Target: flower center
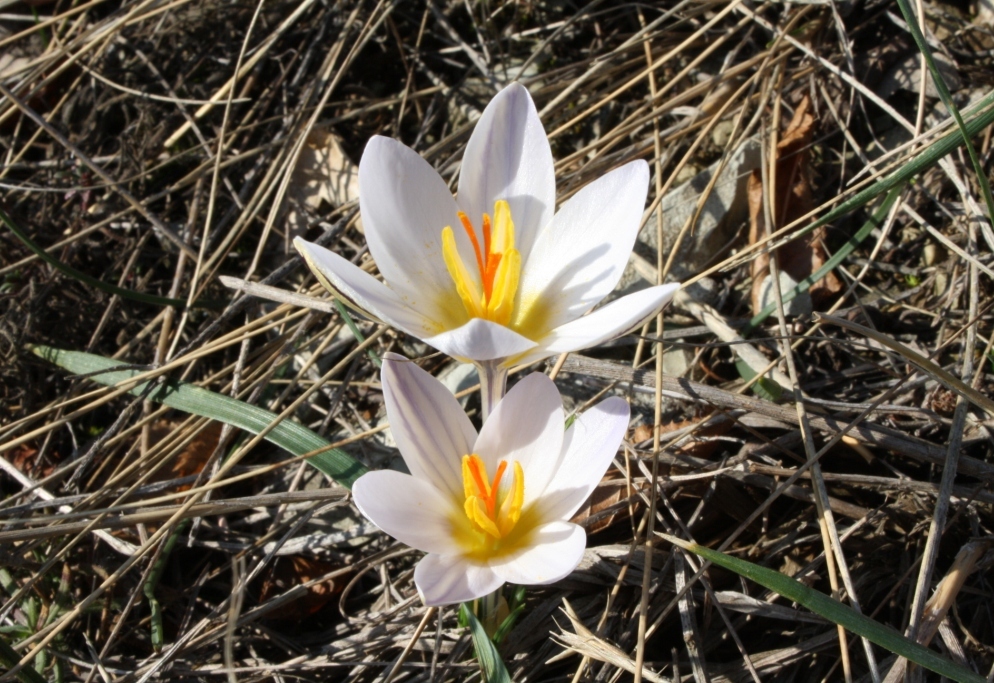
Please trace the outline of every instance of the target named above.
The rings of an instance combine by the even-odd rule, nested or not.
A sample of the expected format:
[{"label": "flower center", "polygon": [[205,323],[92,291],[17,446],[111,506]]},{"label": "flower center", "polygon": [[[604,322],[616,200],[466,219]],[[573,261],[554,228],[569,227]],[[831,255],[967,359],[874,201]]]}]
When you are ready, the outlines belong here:
[{"label": "flower center", "polygon": [[498,466],[494,479],[490,483],[483,460],[477,454],[469,454],[462,457],[462,471],[465,495],[464,508],[466,515],[476,530],[487,534],[497,541],[510,533],[520,518],[524,495],[524,482],[523,471],[517,460],[513,464],[513,483],[501,492],[500,484],[508,463],[502,460]]},{"label": "flower center", "polygon": [[506,326],[511,322],[521,266],[521,255],[514,247],[514,227],[508,203],[504,200],[499,200],[495,203],[493,225],[488,214],[483,214],[482,221],[483,246],[482,250],[471,220],[465,213],[459,212],[458,217],[473,246],[479,278],[474,277],[461,258],[451,226],[446,226],[442,231],[442,247],[444,260],[467,313],[472,317],[482,318]]}]

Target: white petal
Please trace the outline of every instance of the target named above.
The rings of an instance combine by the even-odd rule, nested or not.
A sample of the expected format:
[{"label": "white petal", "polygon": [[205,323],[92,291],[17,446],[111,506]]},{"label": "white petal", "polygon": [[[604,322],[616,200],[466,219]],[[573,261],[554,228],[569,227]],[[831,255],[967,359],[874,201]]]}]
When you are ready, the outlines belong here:
[{"label": "white petal", "polygon": [[538,347],[519,358],[514,359],[514,363],[529,363],[549,356],[593,347],[605,341],[619,336],[635,328],[656,313],[670,301],[680,285],[675,283],[646,288],[616,300],[583,317],[558,327],[541,340]]},{"label": "white petal", "polygon": [[[375,136],[367,144],[359,166],[360,206],[367,243],[378,268],[391,288],[400,295],[408,306],[434,318],[457,315],[462,308],[445,305],[455,296],[455,288],[444,262],[441,235],[445,226],[452,226],[465,263],[475,263],[472,247],[459,222],[456,203],[445,183],[435,170],[415,152],[399,142],[382,136]],[[463,310],[461,319],[447,322],[446,329],[462,324],[466,316]]]},{"label": "white petal", "polygon": [[586,534],[580,526],[566,522],[558,521],[543,525],[532,531],[533,545],[512,555],[490,560],[490,566],[497,575],[506,582],[522,585],[548,584],[559,580],[569,575],[582,559],[586,542]]},{"label": "white petal", "polygon": [[395,292],[372,276],[337,254],[323,247],[308,242],[298,237],[294,241],[294,245],[323,285],[351,305],[381,321],[419,338],[436,334],[442,322],[429,320],[402,301]]},{"label": "white petal", "polygon": [[496,590],[505,582],[488,566],[473,563],[458,555],[443,556],[435,554],[429,554],[419,562],[415,569],[414,579],[420,595],[426,606],[435,606],[460,603],[482,597]]},{"label": "white petal", "polygon": [[[474,449],[487,464],[488,474],[493,477],[499,462],[505,459],[510,466],[514,461],[520,462],[524,475],[524,506],[539,498],[558,467],[561,458],[564,429],[564,417],[560,395],[553,381],[542,373],[533,373],[520,381],[503,397],[482,427]],[[506,484],[513,480],[507,475]]]},{"label": "white petal", "polygon": [[590,408],[576,419],[567,432],[564,441],[565,454],[559,468],[539,501],[543,518],[566,520],[571,518],[597,486],[617,451],[629,424],[630,410],[627,402],[619,397],[611,397]]},{"label": "white petal", "polygon": [[367,472],[353,484],[352,493],[355,502],[360,511],[381,530],[398,540],[416,549],[428,552],[445,553],[459,552],[459,547],[454,538],[450,519],[453,513],[459,511],[453,499],[427,482],[406,474],[390,470]]},{"label": "white petal", "polygon": [[519,291],[522,302],[538,295],[550,310],[549,330],[583,315],[610,293],[618,283],[629,259],[639,229],[648,187],[649,171],[645,161],[637,160],[607,174],[583,188],[563,206],[546,229],[542,231],[527,259],[523,258]]},{"label": "white petal", "polygon": [[463,362],[486,361],[518,355],[535,347],[535,342],[499,324],[479,318],[472,318],[462,326],[434,336],[423,338],[426,343]]},{"label": "white petal", "polygon": [[551,222],[555,207],[555,179],[553,158],[546,134],[528,91],[518,83],[513,83],[501,91],[488,105],[474,128],[462,160],[457,200],[462,209],[478,228],[483,213],[493,214],[495,201],[501,199],[508,201],[516,230],[516,246],[524,260],[531,249],[537,234]]},{"label": "white petal", "polygon": [[464,496],[461,463],[462,456],[471,453],[477,437],[476,431],[457,399],[442,383],[410,361],[396,354],[385,354],[381,375],[386,411],[393,435],[408,467],[414,477],[429,482],[448,496],[460,499]]}]

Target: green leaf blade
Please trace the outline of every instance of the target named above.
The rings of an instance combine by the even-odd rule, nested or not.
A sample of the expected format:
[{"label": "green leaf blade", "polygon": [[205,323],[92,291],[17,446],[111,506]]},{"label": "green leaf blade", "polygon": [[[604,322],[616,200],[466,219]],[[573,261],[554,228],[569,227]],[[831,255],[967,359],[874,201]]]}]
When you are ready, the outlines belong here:
[{"label": "green leaf blade", "polygon": [[[839,265],[872,233],[873,229],[878,228],[883,225],[886,218],[904,187],[903,182],[892,188],[882,203],[858,231],[827,260],[820,268],[797,284],[794,288],[783,293],[782,299],[784,304],[788,303],[826,276]],[[769,304],[749,322],[745,329],[746,334],[754,330],[776,311],[776,301]],[[752,377],[744,377],[748,380]]]},{"label": "green leaf blade", "polygon": [[[279,418],[275,413],[189,383],[167,381],[152,390],[147,399],[186,412],[226,423],[254,434],[259,434]],[[314,453],[307,462],[348,488],[368,469],[341,449],[330,448],[330,442],[302,425],[286,420],[280,422],[266,434],[265,439],[296,456]],[[94,374],[90,379],[106,386],[113,386],[140,376],[141,371],[133,369],[121,369],[122,362],[96,355],[44,346],[32,346],[31,351],[40,357],[75,374]],[[140,382],[128,392],[140,397],[147,388],[147,382]]]},{"label": "green leaf blade", "polygon": [[888,626],[879,623],[843,604],[781,573],[694,543],[689,543],[666,535],[667,540],[717,565],[728,569],[765,587],[803,606],[851,632],[917,664],[959,683],[986,683],[985,678],[915,642]]},{"label": "green leaf blade", "polygon": [[[751,385],[751,390],[760,398],[775,403],[779,402],[783,394],[783,388],[775,381],[763,375]],[[742,378],[747,382],[753,380],[757,374],[748,363],[741,359],[737,359],[735,363],[737,370]]]},{"label": "green leaf blade", "polygon": [[[104,292],[137,302],[159,306],[173,306],[180,310],[187,310],[187,304],[185,300],[162,297],[120,287],[88,275],[60,261],[52,256],[32,240],[24,230],[20,228],[6,212],[0,209],[0,221],[31,251],[40,259],[65,275]],[[223,303],[198,301],[192,304],[190,308],[223,308]]]},{"label": "green leaf blade", "polygon": [[461,604],[459,617],[469,625],[475,649],[485,683],[512,683],[510,676],[494,644],[491,640],[482,624],[466,605]]}]

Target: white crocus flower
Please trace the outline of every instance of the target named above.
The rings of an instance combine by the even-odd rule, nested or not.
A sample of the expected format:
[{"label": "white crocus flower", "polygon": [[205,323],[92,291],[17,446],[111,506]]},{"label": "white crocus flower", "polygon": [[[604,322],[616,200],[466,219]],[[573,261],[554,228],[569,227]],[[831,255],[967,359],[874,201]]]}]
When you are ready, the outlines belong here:
[{"label": "white crocus flower", "polygon": [[369,472],[356,481],[351,492],[360,511],[382,530],[406,544],[428,553],[418,564],[413,577],[423,601],[429,606],[463,602],[490,594],[506,582],[518,584],[547,584],[565,577],[577,566],[585,550],[585,530],[568,521],[593,491],[616,453],[629,421],[629,405],[619,397],[608,398],[582,414],[565,431],[562,402],[553,382],[540,372],[520,380],[497,405],[478,433],[453,395],[435,378],[397,354],[387,354],[382,367],[382,384],[390,427],[411,474],[389,471]]},{"label": "white crocus flower", "polygon": [[678,285],[654,286],[624,297],[586,315],[614,289],[626,266],[639,228],[648,188],[649,168],[642,159],[628,163],[584,187],[555,214],[555,175],[550,146],[530,95],[524,87],[515,83],[502,90],[486,107],[469,140],[462,162],[456,198],[436,171],[414,151],[394,139],[378,136],[368,142],[359,167],[360,208],[367,242],[384,284],[335,253],[298,238],[294,243],[323,284],[355,308],[401,330],[462,361],[511,365],[590,347],[631,330],[670,301]]}]

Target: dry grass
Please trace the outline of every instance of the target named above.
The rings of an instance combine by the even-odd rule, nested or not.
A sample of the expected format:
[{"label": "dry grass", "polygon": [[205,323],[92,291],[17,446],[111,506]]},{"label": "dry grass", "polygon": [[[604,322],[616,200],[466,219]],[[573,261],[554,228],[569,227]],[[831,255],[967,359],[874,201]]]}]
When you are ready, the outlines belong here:
[{"label": "dry grass", "polygon": [[[66,376],[25,351],[28,342],[77,349],[159,369],[279,413],[298,401],[292,416],[377,468],[398,457],[384,433],[378,374],[338,316],[235,295],[218,280],[224,274],[318,296],[319,288],[288,247],[293,230],[361,263],[370,263],[353,201],[304,201],[294,169],[312,141],[333,136],[353,163],[373,133],[411,144],[453,183],[472,122],[501,84],[518,77],[531,89],[553,143],[561,200],[626,159],[646,158],[655,170],[643,232],[626,284],[640,287],[686,265],[673,241],[698,239],[700,209],[664,236],[659,204],[669,191],[753,137],[766,160],[804,96],[815,111],[808,168],[815,206],[851,194],[853,184],[907,160],[915,146],[882,155],[943,120],[934,98],[886,89],[887,73],[916,52],[891,3],[802,4],[691,3],[415,2],[45,0],[0,4],[0,191],[7,211],[32,240],[64,265],[128,290],[195,303],[190,308],[143,303],[99,290],[44,263],[9,231],[0,232],[0,636],[44,665],[47,679],[121,682],[157,679],[451,681],[478,676],[467,634],[450,608],[427,614],[412,585],[415,553],[377,532],[351,508],[344,490],[268,443],[246,450],[246,435]],[[694,275],[709,274],[639,335],[546,366],[576,409],[608,391],[631,397],[637,420],[584,521],[590,532],[586,560],[569,579],[528,592],[528,611],[500,648],[515,682],[641,679],[650,680],[867,680],[904,675],[901,663],[822,621],[654,539],[654,530],[680,535],[792,575],[901,630],[914,621],[918,637],[986,675],[994,662],[990,575],[994,468],[988,414],[914,358],[923,357],[986,396],[992,384],[991,231],[969,162],[957,151],[903,190],[887,221],[836,270],[843,287],[816,309],[876,330],[887,344],[828,318],[773,316],[745,340],[753,277],[746,215],[729,217],[726,236],[697,245]],[[961,81],[957,98],[991,91],[994,33],[972,4],[924,4],[929,26]],[[417,341],[363,323],[375,352],[398,350],[441,373],[449,364]],[[752,397],[734,360],[771,375],[786,390],[779,404]],[[831,225],[824,241],[835,252],[869,215],[862,210]],[[990,127],[976,139],[982,162],[990,168]],[[664,362],[676,362],[683,379],[663,375]],[[220,479],[219,464],[240,458]]]}]

